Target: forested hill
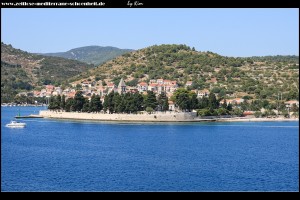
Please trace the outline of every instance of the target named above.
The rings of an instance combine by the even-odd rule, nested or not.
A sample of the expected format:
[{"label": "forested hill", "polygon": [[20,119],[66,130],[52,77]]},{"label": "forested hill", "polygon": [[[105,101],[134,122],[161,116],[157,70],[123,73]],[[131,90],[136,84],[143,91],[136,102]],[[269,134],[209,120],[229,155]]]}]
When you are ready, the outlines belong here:
[{"label": "forested hill", "polygon": [[7,45],[1,42],[1,98],[7,97],[9,99],[13,97],[18,92],[22,90],[27,90],[31,89],[36,86],[40,85],[49,84],[54,84],[58,85],[67,79],[91,68],[95,66],[81,62],[58,57],[54,57],[38,55],[26,52],[19,49],[14,49],[11,45]]},{"label": "forested hill", "polygon": [[81,47],[73,49],[70,50],[66,52],[50,53],[43,54],[41,55],[54,56],[61,57],[70,59],[77,60],[91,64],[98,65],[117,57],[125,53],[133,51],[134,50],[128,49],[121,49],[114,47],[91,46],[87,46],[85,47]]},{"label": "forested hill", "polygon": [[262,61],[267,62],[265,61],[274,62],[279,62],[294,63],[298,63],[299,65],[299,56],[293,55],[281,56],[283,55],[277,55],[275,56],[256,56],[250,57],[252,60],[257,61]]},{"label": "forested hill", "polygon": [[185,45],[177,45],[156,45],[126,54],[116,58],[97,67],[72,78],[70,81],[81,80],[86,79],[111,81],[118,82],[122,76],[128,85],[134,85],[142,80],[147,82],[151,79],[163,78],[164,79],[177,80],[180,86],[184,86],[187,81],[193,81],[192,89],[209,89],[215,93],[223,95],[228,94],[235,96],[243,96],[248,95],[252,98],[268,98],[273,99],[277,98],[278,92],[281,92],[292,97],[296,98],[299,93],[298,89],[299,71],[299,56],[279,56],[260,58],[259,57],[245,58],[225,57],[212,52],[201,52]]}]

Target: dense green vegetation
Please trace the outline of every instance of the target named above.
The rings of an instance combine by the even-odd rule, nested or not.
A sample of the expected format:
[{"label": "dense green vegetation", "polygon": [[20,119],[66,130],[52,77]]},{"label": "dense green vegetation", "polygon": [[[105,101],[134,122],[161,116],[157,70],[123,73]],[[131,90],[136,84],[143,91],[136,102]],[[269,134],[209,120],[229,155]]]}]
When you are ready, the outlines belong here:
[{"label": "dense green vegetation", "polygon": [[[205,100],[199,104],[199,99],[189,90],[198,89],[207,89],[216,96],[217,100],[234,98],[239,97],[245,99],[248,104],[242,106],[246,108],[257,111],[261,108],[265,108],[269,109],[280,107],[284,101],[295,99],[299,101],[299,56],[271,56],[242,58],[226,57],[210,52],[200,52],[192,48],[185,45],[156,45],[136,51],[127,53],[103,64],[95,68],[85,65],[83,66],[81,62],[60,58],[43,56],[33,54],[12,48],[10,45],[6,45],[2,43],[1,70],[1,102],[10,102],[17,92],[29,90],[45,84],[53,84],[57,86],[61,84],[66,85],[72,81],[85,79],[90,80],[102,80],[104,85],[111,81],[117,84],[122,77],[125,80],[128,86],[133,86],[142,81],[148,82],[151,79],[163,78],[173,80],[177,80],[179,86],[183,87],[187,81],[193,81],[192,86],[187,87],[187,91],[179,95],[175,94],[173,101],[184,110],[189,111],[193,109],[205,109]],[[157,104],[163,111],[167,106],[168,102],[158,98],[155,106],[150,104],[145,105],[146,97],[143,97],[143,110],[151,111],[157,109]],[[135,112],[135,110],[118,108],[116,112]],[[64,103],[71,105],[73,100],[69,100]],[[123,97],[116,97],[116,99],[126,99]],[[131,95],[125,98],[134,99]],[[72,76],[70,80],[65,79]]]},{"label": "dense green vegetation", "polygon": [[134,50],[126,49],[120,49],[115,47],[111,47],[91,46],[85,46],[87,47],[83,47],[72,49],[66,52],[53,53],[49,53],[43,54],[41,55],[60,57],[74,60],[78,60],[87,63],[97,65],[101,64],[125,53],[133,51]]},{"label": "dense green vegetation", "polygon": [[102,105],[99,95],[93,95],[90,101],[86,98],[84,98],[81,91],[77,91],[74,98],[70,98],[66,100],[64,96],[51,96],[48,108],[51,110],[64,110],[68,112],[72,111],[83,112],[100,112],[103,108],[104,112],[115,113],[136,113],[140,111],[149,110],[150,108],[150,112],[155,110],[164,111],[168,110],[168,100],[165,94],[161,94],[157,100],[153,92],[149,91],[147,95],[142,95],[138,93],[129,93],[121,94],[112,92],[105,96],[104,104]]},{"label": "dense green vegetation", "polygon": [[[70,98],[66,100],[64,95],[61,97],[60,95],[51,97],[48,109],[53,110],[64,110],[67,112],[98,112],[103,111],[110,114],[117,113],[125,113],[129,114],[134,113],[138,113],[141,111],[145,111],[149,113],[156,111],[168,111],[169,109],[168,99],[164,93],[160,94],[157,98],[152,91],[148,91],[146,95],[142,95],[138,93],[129,93],[121,94],[112,92],[106,95],[103,106],[99,95],[93,95],[90,101],[82,95],[82,91],[77,91],[74,98]],[[259,100],[250,101],[246,98],[241,104],[227,104],[225,99],[224,104],[220,104],[220,98],[219,100],[213,92],[209,96],[198,99],[195,93],[183,88],[179,88],[174,94],[171,99],[180,110],[186,112],[191,112],[193,109],[197,111],[198,116],[222,116],[227,115],[242,116],[245,111],[257,111],[253,114],[257,117],[265,117],[278,115],[273,110],[278,109],[279,113],[287,117],[289,116],[283,101],[278,101],[275,103],[270,103],[266,100],[261,101]],[[299,108],[295,105],[293,105],[290,110],[295,116],[299,116]],[[265,108],[265,112],[261,112],[261,108]]]},{"label": "dense green vegetation", "polygon": [[37,55],[13,48],[12,46],[1,43],[1,103],[8,102],[12,102],[15,96],[18,92],[31,90],[31,89],[47,84],[53,84],[57,86],[61,84],[67,84],[67,78],[74,76],[93,67],[94,66],[81,62],[57,57],[53,57]]},{"label": "dense green vegetation", "polygon": [[144,81],[148,82],[151,79],[163,78],[178,81],[179,86],[183,86],[188,81],[193,81],[192,86],[188,89],[208,89],[216,94],[218,98],[241,97],[247,96],[254,100],[267,100],[274,103],[278,98],[278,94],[282,95],[283,100],[299,99],[299,56],[274,56],[238,58],[221,56],[211,52],[199,52],[185,45],[156,45],[133,52],[124,54],[124,55],[72,78],[72,81],[77,80],[96,77],[102,80],[120,80],[121,77],[132,85],[138,82]]},{"label": "dense green vegetation", "polygon": [[250,57],[252,60],[257,61],[261,61],[265,62],[266,61],[273,62],[277,62],[294,63],[298,63],[299,65],[299,56],[291,55],[284,56],[280,55],[275,55],[277,56],[254,56]]}]

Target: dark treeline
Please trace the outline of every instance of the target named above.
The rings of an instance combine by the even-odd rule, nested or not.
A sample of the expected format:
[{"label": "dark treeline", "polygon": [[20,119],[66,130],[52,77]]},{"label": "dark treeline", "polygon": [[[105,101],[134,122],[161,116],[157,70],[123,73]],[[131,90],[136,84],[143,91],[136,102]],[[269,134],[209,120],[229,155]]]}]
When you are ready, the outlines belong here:
[{"label": "dark treeline", "polygon": [[[168,99],[165,93],[158,95],[158,98],[152,91],[148,91],[146,95],[144,95],[137,93],[127,93],[121,94],[112,92],[105,96],[103,105],[99,95],[92,95],[91,100],[89,100],[83,96],[81,91],[77,91],[74,98],[69,98],[65,101],[65,96],[51,96],[48,109],[53,110],[64,110],[67,112],[102,112],[111,114],[114,113],[137,113],[141,111],[146,111],[149,113],[156,111],[169,111],[169,104]],[[191,112],[192,110],[196,110],[199,116],[212,116],[231,115],[242,116],[244,111],[255,111],[262,116],[264,115],[275,115],[273,110],[277,110],[285,116],[288,112],[284,103],[284,101],[280,101],[272,103],[266,100],[250,100],[245,97],[244,102],[237,104],[227,104],[226,99],[225,99],[223,104],[219,103],[222,98],[217,99],[215,93],[210,93],[208,97],[198,98],[195,93],[186,89],[179,88],[170,99],[174,102],[176,108],[184,112]],[[298,106],[293,106],[289,111],[298,113]],[[264,113],[259,113],[262,107],[266,110]]]},{"label": "dark treeline", "polygon": [[51,97],[48,109],[53,110],[64,110],[67,112],[98,112],[102,111],[111,113],[136,113],[139,111],[145,111],[149,112],[158,111],[167,111],[169,108],[168,99],[164,93],[159,95],[157,99],[154,92],[148,91],[147,95],[142,95],[138,93],[129,93],[121,94],[112,92],[105,96],[103,106],[99,95],[92,95],[91,100],[84,98],[81,91],[77,91],[74,98],[68,98],[66,101],[64,95],[62,96],[59,95],[55,97],[53,96]]}]

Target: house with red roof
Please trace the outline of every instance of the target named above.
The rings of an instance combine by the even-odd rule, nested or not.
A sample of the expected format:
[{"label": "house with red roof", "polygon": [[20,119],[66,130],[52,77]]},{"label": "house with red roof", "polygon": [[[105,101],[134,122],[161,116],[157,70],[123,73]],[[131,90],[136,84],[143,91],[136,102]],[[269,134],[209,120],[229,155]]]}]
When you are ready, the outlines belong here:
[{"label": "house with red roof", "polygon": [[139,92],[143,92],[148,90],[148,84],[146,82],[142,82],[138,84],[137,83],[137,88]]}]

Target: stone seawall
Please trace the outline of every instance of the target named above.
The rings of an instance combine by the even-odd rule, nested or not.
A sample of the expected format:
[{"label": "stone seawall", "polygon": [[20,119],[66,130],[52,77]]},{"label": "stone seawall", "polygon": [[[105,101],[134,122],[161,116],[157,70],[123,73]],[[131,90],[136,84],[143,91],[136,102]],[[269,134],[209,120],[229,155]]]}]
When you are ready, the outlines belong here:
[{"label": "stone seawall", "polygon": [[195,121],[196,117],[196,113],[193,112],[189,113],[185,113],[165,112],[167,113],[158,112],[150,114],[146,113],[142,114],[113,114],[93,113],[89,113],[67,112],[61,112],[57,111],[42,110],[39,115],[46,118],[67,119],[89,120],[106,121],[137,121],[160,122],[182,122]]}]

